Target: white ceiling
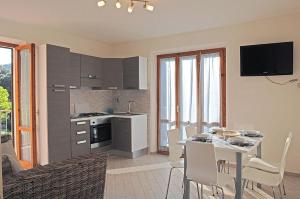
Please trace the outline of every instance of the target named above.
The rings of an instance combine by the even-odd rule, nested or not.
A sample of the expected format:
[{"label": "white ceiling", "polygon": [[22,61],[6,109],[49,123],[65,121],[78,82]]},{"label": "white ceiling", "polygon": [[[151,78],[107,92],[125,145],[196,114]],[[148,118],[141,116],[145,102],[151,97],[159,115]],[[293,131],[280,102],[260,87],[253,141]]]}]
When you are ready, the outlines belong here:
[{"label": "white ceiling", "polygon": [[143,9],[141,4],[135,6],[135,10],[132,14],[128,14],[125,4],[128,0],[120,0],[124,6],[120,9],[115,8],[115,0],[107,0],[108,4],[102,8],[97,7],[97,0],[0,0],[0,18],[26,24],[39,26],[61,31],[88,38],[110,43],[125,42],[142,39],[186,32],[241,23],[284,14],[299,12],[300,6],[300,0],[150,0],[155,7],[155,11],[151,13]]}]

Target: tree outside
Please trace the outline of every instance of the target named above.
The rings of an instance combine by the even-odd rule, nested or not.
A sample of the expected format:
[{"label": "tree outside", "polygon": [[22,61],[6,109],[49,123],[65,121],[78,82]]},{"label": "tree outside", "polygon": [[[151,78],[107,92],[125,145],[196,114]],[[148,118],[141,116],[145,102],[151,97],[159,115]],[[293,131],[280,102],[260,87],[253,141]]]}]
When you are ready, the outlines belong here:
[{"label": "tree outside", "polygon": [[12,130],[12,95],[12,64],[12,50],[10,49],[4,48],[0,48],[0,128],[1,134],[10,134]]}]

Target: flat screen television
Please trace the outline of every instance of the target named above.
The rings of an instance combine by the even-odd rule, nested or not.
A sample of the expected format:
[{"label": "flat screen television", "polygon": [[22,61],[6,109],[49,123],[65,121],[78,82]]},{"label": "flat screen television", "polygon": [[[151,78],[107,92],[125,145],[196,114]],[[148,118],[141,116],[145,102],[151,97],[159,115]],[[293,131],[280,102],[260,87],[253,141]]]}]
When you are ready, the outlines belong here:
[{"label": "flat screen television", "polygon": [[276,43],[255,45],[241,46],[240,49],[240,70],[241,76],[261,76],[284,75],[293,75],[293,42],[284,42],[282,43]]}]

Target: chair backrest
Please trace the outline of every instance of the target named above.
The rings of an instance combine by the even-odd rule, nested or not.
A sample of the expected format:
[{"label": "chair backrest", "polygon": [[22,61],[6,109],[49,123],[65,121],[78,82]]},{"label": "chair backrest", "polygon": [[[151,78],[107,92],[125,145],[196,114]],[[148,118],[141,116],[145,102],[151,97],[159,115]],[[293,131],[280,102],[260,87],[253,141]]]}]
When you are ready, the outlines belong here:
[{"label": "chair backrest", "polygon": [[185,127],[186,133],[187,138],[189,138],[195,135],[197,135],[197,125],[195,124],[191,124]]},{"label": "chair backrest", "polygon": [[169,160],[172,162],[179,161],[183,151],[182,148],[182,146],[177,143],[180,139],[180,133],[179,129],[170,129],[172,130],[168,130],[168,135],[169,153]]},{"label": "chair backrest", "polygon": [[286,159],[289,148],[292,138],[292,133],[290,132],[286,140],[282,155],[280,165],[280,173],[282,177],[284,174],[285,167],[286,163]]},{"label": "chair backrest", "polygon": [[217,177],[218,173],[216,161],[214,145],[210,143],[197,142],[193,141],[187,141],[186,146],[186,150],[187,172],[187,178],[196,182],[207,185],[216,184],[217,184]]}]

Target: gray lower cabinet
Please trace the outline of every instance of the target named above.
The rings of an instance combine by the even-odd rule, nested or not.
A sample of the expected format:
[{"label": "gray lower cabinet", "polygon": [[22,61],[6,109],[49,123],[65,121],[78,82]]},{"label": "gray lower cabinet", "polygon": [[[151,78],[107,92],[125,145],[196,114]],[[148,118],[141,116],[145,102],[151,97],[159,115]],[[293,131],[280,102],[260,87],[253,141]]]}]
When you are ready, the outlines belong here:
[{"label": "gray lower cabinet", "polygon": [[59,161],[71,158],[70,128],[69,118],[70,116],[70,94],[68,86],[67,88],[47,88],[47,95],[48,117],[48,148],[49,162]]},{"label": "gray lower cabinet", "polygon": [[132,151],[131,134],[131,119],[129,118],[112,118],[112,141],[113,149],[114,149],[126,152],[130,152]]},{"label": "gray lower cabinet", "polygon": [[80,71],[81,85],[83,87],[97,87],[101,88],[102,87],[103,79],[102,62],[102,58],[95,57],[86,55],[81,55],[81,73]]},{"label": "gray lower cabinet", "polygon": [[124,88],[123,87],[123,66],[122,59],[118,58],[104,58],[102,59],[103,69],[103,89],[115,90]]},{"label": "gray lower cabinet", "polygon": [[69,81],[70,88],[79,88],[80,86],[80,75],[81,59],[81,55],[76,53],[70,53],[70,59],[69,76]]},{"label": "gray lower cabinet", "polygon": [[90,125],[88,120],[82,120],[84,121],[71,122],[71,151],[72,157],[74,157],[85,154],[90,153],[91,148],[90,145]]}]

